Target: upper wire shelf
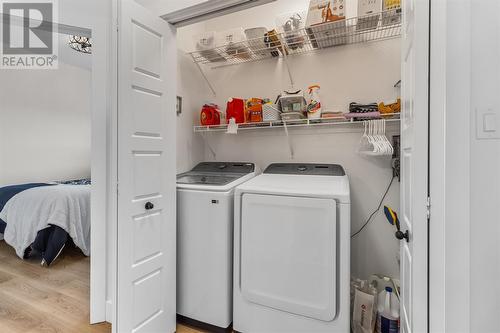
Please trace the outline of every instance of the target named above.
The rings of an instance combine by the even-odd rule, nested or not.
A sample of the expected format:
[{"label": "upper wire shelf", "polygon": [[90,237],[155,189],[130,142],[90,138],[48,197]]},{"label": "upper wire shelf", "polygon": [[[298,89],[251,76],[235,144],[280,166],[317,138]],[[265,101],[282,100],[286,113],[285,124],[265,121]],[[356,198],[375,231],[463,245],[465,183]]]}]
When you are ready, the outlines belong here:
[{"label": "upper wire shelf", "polygon": [[401,33],[401,8],[396,8],[378,13],[325,23],[288,32],[270,34],[267,39],[263,36],[210,49],[194,51],[189,53],[196,64],[207,64],[213,68],[273,58],[283,57],[307,53],[318,50],[343,45],[384,40],[399,37]]}]

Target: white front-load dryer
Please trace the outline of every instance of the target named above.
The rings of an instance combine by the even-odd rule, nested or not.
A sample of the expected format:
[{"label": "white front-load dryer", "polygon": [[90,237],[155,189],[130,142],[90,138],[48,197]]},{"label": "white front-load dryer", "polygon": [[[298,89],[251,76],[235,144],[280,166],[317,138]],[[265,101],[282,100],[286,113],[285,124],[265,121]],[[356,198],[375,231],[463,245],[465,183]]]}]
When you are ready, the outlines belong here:
[{"label": "white front-load dryer", "polygon": [[247,333],[308,332],[346,333],[350,331],[350,194],[348,178],[341,166],[329,164],[271,164],[264,173],[237,187],[235,192],[233,326],[235,331]]},{"label": "white front-load dryer", "polygon": [[[233,248],[234,188],[257,175],[254,163],[214,162],[203,162],[194,167],[191,171],[177,176],[177,312],[182,320],[187,320],[191,323],[200,324],[206,328],[205,324],[222,328],[227,328],[232,323],[232,282]],[[216,327],[208,328],[215,331]]]}]

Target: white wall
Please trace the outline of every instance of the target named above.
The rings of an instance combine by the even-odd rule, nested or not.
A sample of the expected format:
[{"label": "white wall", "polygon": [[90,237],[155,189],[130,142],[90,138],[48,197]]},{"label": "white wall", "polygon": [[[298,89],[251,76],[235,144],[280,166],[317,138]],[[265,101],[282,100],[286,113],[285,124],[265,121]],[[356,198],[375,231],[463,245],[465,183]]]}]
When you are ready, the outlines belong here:
[{"label": "white wall", "polygon": [[[58,70],[2,70],[0,77],[0,146],[0,184],[5,184],[36,181],[50,181],[90,177],[91,113],[91,73],[87,68],[65,64],[61,59]],[[76,59],[81,55],[76,54]]]},{"label": "white wall", "polygon": [[[91,257],[92,266],[96,268],[91,270],[92,282],[91,298],[95,307],[90,311],[91,322],[105,321],[105,299],[111,299],[113,289],[116,225],[111,221],[116,221],[116,160],[116,143],[113,123],[116,119],[113,109],[114,100],[111,86],[113,68],[110,61],[115,55],[111,39],[112,15],[112,1],[92,0],[65,0],[58,2],[58,10],[57,23],[92,31],[93,49],[91,66],[92,72],[90,70],[88,59],[64,59],[67,49],[59,53],[61,70],[73,71],[80,77],[84,77],[92,82],[92,87],[84,86],[88,91],[88,97],[79,91],[81,87],[76,86],[69,77],[60,82],[45,71],[28,71],[15,74],[19,76],[18,82],[30,79],[35,82],[44,75],[48,75],[37,88],[40,93],[42,101],[61,98],[65,100],[72,98],[71,108],[76,110],[88,103],[88,121],[92,122],[92,140],[90,136],[90,122],[86,131],[88,150],[92,150],[92,156],[87,152],[85,176],[92,174],[93,183],[92,190],[92,254],[101,253]],[[47,124],[48,120],[39,123],[48,127],[31,144],[44,140],[61,129],[53,129],[54,124]],[[5,142],[4,138],[8,133],[2,129],[9,124],[0,121],[0,146]],[[74,129],[67,128],[63,129],[71,138],[79,132],[81,124],[77,124]],[[0,85],[4,85],[14,73],[1,72]],[[73,157],[65,145],[65,136],[59,136],[58,146],[68,150],[68,155],[64,158]],[[0,111],[0,120],[4,112],[5,90],[2,89],[0,100],[2,104]],[[59,172],[53,177],[45,173],[46,180],[67,177]],[[0,157],[0,173],[4,169],[3,153]],[[29,170],[33,176],[37,171],[38,165],[34,165]],[[30,102],[26,105],[32,105],[29,94],[20,96]],[[73,67],[86,68],[86,75]],[[16,92],[18,97],[22,92]],[[66,141],[68,145],[74,143]],[[30,82],[27,86],[34,85]],[[107,318],[112,318],[109,313]],[[47,95],[41,95],[45,91]],[[12,140],[13,136],[7,138]]]},{"label": "white wall", "polygon": [[192,125],[199,121],[199,113],[203,104],[210,100],[211,92],[207,90],[206,85],[199,71],[189,55],[182,51],[191,46],[191,40],[190,36],[205,31],[205,27],[204,23],[200,23],[178,29],[178,36],[177,40],[179,52],[178,51],[177,81],[178,96],[181,96],[183,100],[183,107],[182,114],[177,117],[177,173],[181,173],[189,170],[197,163],[204,159],[204,148],[202,138],[194,133],[193,134]]},{"label": "white wall", "polygon": [[[400,40],[396,39],[377,43],[345,46],[324,50],[312,54],[288,58],[296,83],[296,87],[304,89],[311,84],[320,83],[323,102],[327,109],[346,110],[350,101],[367,102],[396,99],[400,92],[392,86],[400,77]],[[357,230],[376,207],[391,178],[390,158],[363,158],[355,152],[362,133],[349,127],[335,130],[313,128],[304,130],[292,130],[296,161],[305,162],[338,163],[343,165],[350,177],[352,196],[352,231]],[[228,97],[268,97],[273,99],[284,89],[291,87],[282,61],[269,60],[205,71],[218,95],[210,99],[224,109]],[[394,229],[387,222],[382,212],[373,221],[352,243],[352,271],[354,275],[365,278],[374,272],[399,277],[399,268],[397,262],[399,243],[394,237]],[[209,134],[207,140],[217,153],[216,160],[240,160],[255,161],[262,169],[272,162],[290,161],[286,139],[281,131],[276,130],[243,132],[235,136],[220,134]],[[222,30],[236,27],[275,26],[275,16],[281,13],[307,7],[308,0],[280,0],[280,1],[204,22],[206,30]],[[399,183],[396,181],[385,203],[397,211],[399,207]],[[192,41],[192,34],[183,32],[180,28],[179,36],[186,44]],[[205,148],[205,159],[214,159],[209,150]],[[355,13],[355,8],[348,3],[348,13]],[[200,104],[193,112],[199,113]],[[398,132],[397,124],[391,131]],[[209,91],[206,84],[202,92]],[[181,77],[187,75],[181,70]],[[201,81],[202,77],[198,75],[196,79]],[[184,153],[179,150],[179,157]]]},{"label": "white wall", "polygon": [[497,116],[498,135],[500,131],[500,3],[495,0],[471,1],[471,60],[470,141],[470,254],[470,332],[499,332],[499,325],[491,318],[496,318],[500,312],[500,288],[497,283],[500,272],[500,140],[479,140],[476,135],[476,126],[477,120],[482,127],[482,120],[476,118],[476,110],[491,109]]},{"label": "white wall", "polygon": [[478,139],[477,125],[482,125],[482,119],[477,118],[477,110],[491,109],[500,120],[499,98],[500,80],[500,32],[499,16],[500,4],[497,0],[433,2],[433,45],[431,93],[431,184],[432,209],[431,214],[431,299],[431,331],[456,333],[469,332],[493,333],[499,331],[496,318],[500,312],[498,277],[500,273],[500,158],[500,139]]}]

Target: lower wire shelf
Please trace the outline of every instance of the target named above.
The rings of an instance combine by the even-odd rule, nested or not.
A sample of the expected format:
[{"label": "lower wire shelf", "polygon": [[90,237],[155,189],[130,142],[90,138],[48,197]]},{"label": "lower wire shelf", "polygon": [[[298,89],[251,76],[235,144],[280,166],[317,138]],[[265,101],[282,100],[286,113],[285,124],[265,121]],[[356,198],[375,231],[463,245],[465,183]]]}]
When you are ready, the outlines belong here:
[{"label": "lower wire shelf", "polygon": [[[297,120],[290,120],[284,121],[280,120],[254,123],[246,123],[238,124],[238,131],[274,129],[285,128],[290,128],[313,127],[322,126],[326,127],[331,126],[338,126],[342,125],[347,126],[360,126],[365,123],[361,120],[356,120],[352,119],[348,120],[320,119],[315,120],[311,119],[299,119]],[[194,132],[198,133],[215,132],[227,132],[228,128],[227,124],[222,125],[194,126]],[[381,118],[375,118],[372,120],[385,119],[388,123],[400,121],[400,113],[395,114],[386,114]]]}]

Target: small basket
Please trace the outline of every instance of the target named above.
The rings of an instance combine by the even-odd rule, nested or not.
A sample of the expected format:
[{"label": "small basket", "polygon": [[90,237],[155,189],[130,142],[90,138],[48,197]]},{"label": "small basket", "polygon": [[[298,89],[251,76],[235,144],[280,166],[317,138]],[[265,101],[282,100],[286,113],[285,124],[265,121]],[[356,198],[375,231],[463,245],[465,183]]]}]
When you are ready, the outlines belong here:
[{"label": "small basket", "polygon": [[263,112],[263,121],[278,121],[281,119],[280,114],[281,113],[276,104],[272,104],[268,103],[269,104],[264,104],[262,108]]}]

